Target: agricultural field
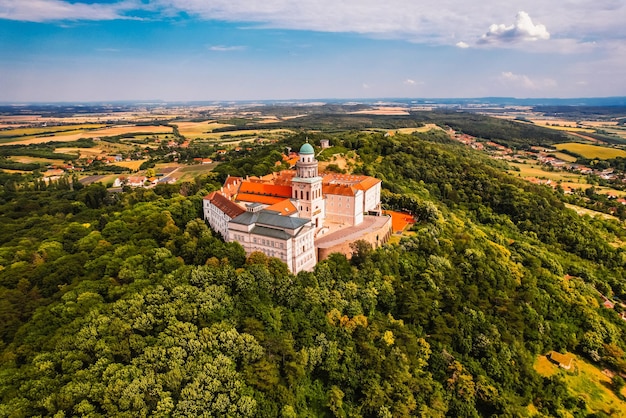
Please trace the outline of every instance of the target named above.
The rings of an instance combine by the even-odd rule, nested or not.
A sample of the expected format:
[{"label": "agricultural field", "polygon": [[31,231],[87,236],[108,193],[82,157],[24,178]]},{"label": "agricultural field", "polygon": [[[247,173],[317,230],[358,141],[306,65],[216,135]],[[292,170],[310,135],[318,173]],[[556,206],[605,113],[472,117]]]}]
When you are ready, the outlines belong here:
[{"label": "agricultural field", "polygon": [[79,124],[77,125],[72,125],[50,126],[31,128],[19,128],[0,131],[0,138],[30,137],[40,135],[54,134],[66,132],[92,130],[106,127],[106,125],[100,124]]},{"label": "agricultural field", "polygon": [[582,187],[586,182],[585,177],[579,174],[563,171],[549,171],[545,170],[540,166],[536,164],[520,163],[509,163],[510,165],[519,169],[519,171],[513,170],[508,171],[510,174],[524,178],[533,177],[540,179],[545,179],[557,182],[559,181],[578,184]]},{"label": "agricultural field", "polygon": [[553,155],[557,158],[564,161],[569,162],[574,162],[578,159],[577,158],[571,155],[565,153],[559,152],[550,153]]},{"label": "agricultural field", "polygon": [[431,130],[443,130],[442,128],[435,124],[426,124],[422,127],[416,128],[403,128],[395,129],[395,133],[396,132],[403,134],[411,134],[415,132],[427,132]]},{"label": "agricultural field", "polygon": [[80,159],[81,158],[93,159],[100,155],[108,152],[100,148],[82,148],[62,147],[58,147],[60,148],[55,148],[54,153],[71,154],[78,154]]},{"label": "agricultural field", "polygon": [[82,125],[69,125],[54,127],[28,128],[21,128],[10,130],[0,131],[0,145],[13,144],[37,144],[51,142],[58,142],[75,141],[82,138],[106,137],[133,134],[156,135],[173,135],[173,127],[154,125],[128,125],[108,127],[101,124],[84,124]]},{"label": "agricultural field", "polygon": [[188,166],[182,166],[170,177],[180,180],[193,180],[197,176],[210,173],[217,164],[215,162],[211,164],[200,164]]},{"label": "agricultural field", "polygon": [[214,121],[208,120],[209,121],[197,122],[178,122],[172,123],[178,126],[179,133],[184,136],[190,139],[194,139],[196,138],[203,139],[208,138],[212,138],[215,136],[210,135],[214,129],[216,129],[232,125],[218,123]]},{"label": "agricultural field", "polygon": [[588,144],[578,143],[561,143],[554,146],[559,150],[566,150],[582,156],[582,157],[590,159],[610,159],[620,157],[626,157],[626,151],[621,149],[611,148]]},{"label": "agricultural field", "polygon": [[549,361],[546,356],[539,356],[534,365],[536,371],[542,376],[549,377],[557,374],[561,375],[575,397],[579,397],[584,399],[588,409],[594,412],[602,411],[609,416],[616,418],[626,418],[626,402],[620,400],[610,388],[611,383],[611,379],[599,369],[586,361],[582,357],[575,356],[574,364],[571,371],[566,371],[561,369]]},{"label": "agricultural field", "polygon": [[134,171],[140,170],[139,169],[139,168],[146,160],[134,160],[130,161],[124,161],[112,163],[113,165],[130,169]]}]

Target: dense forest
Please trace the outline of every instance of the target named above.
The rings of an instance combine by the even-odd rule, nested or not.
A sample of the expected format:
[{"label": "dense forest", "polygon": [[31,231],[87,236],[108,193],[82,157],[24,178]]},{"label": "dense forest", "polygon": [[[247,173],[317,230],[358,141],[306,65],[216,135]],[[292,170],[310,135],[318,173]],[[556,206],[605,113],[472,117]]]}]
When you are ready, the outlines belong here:
[{"label": "dense forest", "polygon": [[[248,257],[237,243],[224,243],[200,218],[202,197],[219,186],[224,175],[256,167],[260,174],[275,169],[276,153],[302,142],[302,133],[246,159],[223,162],[215,174],[192,182],[113,194],[101,185],[40,190],[11,178],[0,190],[0,417],[81,416],[384,417],[421,416],[425,417],[532,416],[607,416],[616,411],[591,409],[584,397],[574,395],[559,376],[542,377],[532,368],[537,357],[551,350],[573,352],[600,366],[626,374],[626,324],[615,310],[601,308],[598,291],[610,297],[626,298],[625,254],[620,245],[626,238],[626,231],[618,222],[579,216],[566,208],[554,192],[507,175],[502,165],[449,141],[446,135],[435,132],[393,136],[353,131],[334,135],[331,142],[358,154],[356,172],[379,177],[383,182],[383,201],[387,208],[410,210],[418,220],[412,231],[398,242],[374,249],[358,241],[351,259],[336,253],[312,270],[294,276],[281,261],[256,253]],[[618,393],[623,381],[616,379],[612,388]],[[322,136],[307,134],[314,144]]]}]

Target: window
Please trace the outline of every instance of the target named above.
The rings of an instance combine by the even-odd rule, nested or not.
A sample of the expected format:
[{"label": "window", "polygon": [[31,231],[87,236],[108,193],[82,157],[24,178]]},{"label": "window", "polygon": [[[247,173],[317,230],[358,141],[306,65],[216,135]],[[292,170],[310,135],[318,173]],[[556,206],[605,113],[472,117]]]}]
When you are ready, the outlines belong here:
[{"label": "window", "polygon": [[308,190],[306,193],[306,200],[310,200],[310,194]]}]

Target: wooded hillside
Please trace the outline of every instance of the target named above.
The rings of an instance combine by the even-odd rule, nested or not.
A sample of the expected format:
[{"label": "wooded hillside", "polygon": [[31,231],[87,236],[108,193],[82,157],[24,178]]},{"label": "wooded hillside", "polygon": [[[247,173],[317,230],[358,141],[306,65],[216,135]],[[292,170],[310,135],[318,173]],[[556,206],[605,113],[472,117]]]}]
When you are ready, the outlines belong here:
[{"label": "wooded hillside", "polygon": [[[76,191],[64,186],[40,191],[15,183],[0,187],[0,416],[203,416],[264,417],[329,416],[396,417],[415,415],[428,417],[531,416],[531,410],[547,416],[606,416],[617,412],[591,408],[588,400],[572,391],[558,375],[543,378],[532,369],[536,358],[552,350],[574,352],[599,365],[626,374],[626,324],[614,309],[602,308],[598,292],[626,299],[623,242],[626,236],[623,226],[611,221],[580,217],[565,207],[551,190],[525,183],[506,174],[502,166],[447,140],[447,136],[435,132],[389,137],[374,133],[346,132],[334,135],[332,141],[358,154],[356,171],[383,179],[383,201],[388,208],[410,210],[418,220],[413,232],[396,244],[374,249],[357,242],[351,261],[336,253],[313,270],[293,276],[282,262],[256,253],[248,258],[237,243],[225,243],[201,221],[201,197],[220,186],[217,178],[199,178],[194,182],[112,194],[97,184]],[[275,146],[277,150],[302,140],[297,136]],[[233,165],[220,168],[221,173],[243,168]],[[269,149],[258,160],[275,158]],[[274,169],[270,163],[258,169]]]}]

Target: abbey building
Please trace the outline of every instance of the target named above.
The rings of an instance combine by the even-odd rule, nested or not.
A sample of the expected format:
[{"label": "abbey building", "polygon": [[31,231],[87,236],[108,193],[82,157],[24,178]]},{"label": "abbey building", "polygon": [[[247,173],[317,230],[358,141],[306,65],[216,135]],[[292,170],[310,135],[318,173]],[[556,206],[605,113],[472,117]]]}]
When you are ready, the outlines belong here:
[{"label": "abbey building", "polygon": [[247,254],[258,251],[280,259],[287,264],[293,273],[312,270],[320,257],[333,250],[344,252],[349,242],[368,237],[374,246],[383,243],[390,233],[390,220],[381,217],[380,197],[381,180],[368,176],[319,173],[314,148],[306,142],[300,149],[295,170],[286,170],[261,177],[228,177],[220,191],[213,192],[204,198],[203,205],[205,219],[213,229],[221,234],[226,241],[237,241],[243,246]]}]

